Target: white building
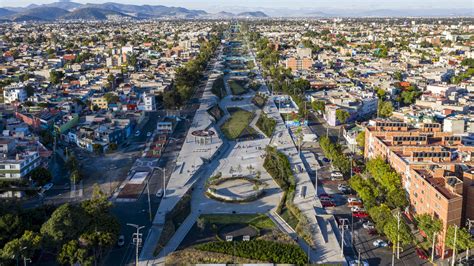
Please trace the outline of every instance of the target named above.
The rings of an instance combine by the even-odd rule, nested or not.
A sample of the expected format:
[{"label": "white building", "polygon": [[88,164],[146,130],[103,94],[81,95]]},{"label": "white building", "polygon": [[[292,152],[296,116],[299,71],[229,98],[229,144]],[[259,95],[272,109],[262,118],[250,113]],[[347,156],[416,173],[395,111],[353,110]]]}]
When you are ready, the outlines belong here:
[{"label": "white building", "polygon": [[451,132],[454,134],[463,134],[465,131],[465,122],[463,118],[459,118],[451,117],[453,118],[448,118],[444,119],[443,124],[443,131],[446,132]]},{"label": "white building", "polygon": [[147,111],[155,111],[156,109],[156,105],[155,96],[150,94],[144,93],[142,97],[143,101],[144,110]]},{"label": "white building", "polygon": [[3,94],[4,98],[4,103],[6,104],[10,104],[17,101],[18,102],[24,102],[27,98],[27,93],[23,85],[24,84],[19,83],[17,84],[13,84],[5,87],[4,90]]}]

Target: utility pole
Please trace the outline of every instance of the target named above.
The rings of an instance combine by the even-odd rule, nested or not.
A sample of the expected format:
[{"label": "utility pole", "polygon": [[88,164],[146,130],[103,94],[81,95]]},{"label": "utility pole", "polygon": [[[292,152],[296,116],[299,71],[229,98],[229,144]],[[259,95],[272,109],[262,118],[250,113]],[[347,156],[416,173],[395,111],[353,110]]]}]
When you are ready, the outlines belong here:
[{"label": "utility pole", "polygon": [[400,245],[399,241],[400,242],[399,238],[400,222],[400,211],[398,211],[397,218],[397,259],[400,259],[399,254],[400,256]]},{"label": "utility pole", "polygon": [[150,188],[149,190],[150,182],[150,178],[152,177],[150,177],[147,182],[147,192],[148,204],[149,218],[151,222],[152,220],[152,212],[150,198]]},{"label": "utility pole", "polygon": [[452,259],[452,266],[456,265],[455,264],[456,249],[457,235],[457,225],[455,225],[454,238],[453,252]]},{"label": "utility pole", "polygon": [[431,256],[431,261],[434,262],[434,251],[435,247],[436,233],[433,233],[432,249]]},{"label": "utility pole", "polygon": [[316,172],[315,181],[315,193],[317,197],[318,195],[318,171],[316,167],[315,170],[315,174]]},{"label": "utility pole", "polygon": [[[468,229],[469,234],[471,234],[471,228],[472,224],[474,221],[474,220],[472,220],[468,218],[466,222]],[[469,256],[469,247],[466,251],[466,262],[468,262]]]},{"label": "utility pole", "polygon": [[344,257],[344,249],[343,251],[344,245],[344,236],[345,224],[345,220],[343,220],[342,227],[341,242],[341,257]]},{"label": "utility pole", "polygon": [[132,241],[134,241],[136,246],[136,266],[138,266],[139,262],[139,247],[141,243],[142,239],[141,238],[140,230],[144,228],[146,226],[140,226],[135,224],[127,223],[127,225],[132,227],[136,228],[136,234],[135,232],[132,236]]}]

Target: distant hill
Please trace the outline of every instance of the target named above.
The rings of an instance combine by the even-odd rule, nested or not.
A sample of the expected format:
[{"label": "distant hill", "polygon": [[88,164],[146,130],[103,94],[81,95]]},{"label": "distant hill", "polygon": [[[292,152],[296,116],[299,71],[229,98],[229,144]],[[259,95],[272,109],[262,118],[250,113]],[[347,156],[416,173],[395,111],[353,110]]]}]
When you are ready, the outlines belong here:
[{"label": "distant hill", "polygon": [[11,15],[10,18],[11,20],[20,22],[21,21],[48,21],[55,20],[69,13],[68,11],[60,8],[52,7],[46,7],[42,6],[40,7],[35,7],[31,9],[29,9],[23,12]]},{"label": "distant hill", "polygon": [[242,17],[247,17],[260,18],[264,18],[268,17],[264,12],[258,11],[254,11],[256,12],[246,12],[238,13],[237,16]]},{"label": "distant hill", "polygon": [[2,8],[0,8],[0,18],[4,18],[4,17],[12,15],[16,13],[16,12],[13,11],[8,9]]},{"label": "distant hill", "polygon": [[61,17],[61,19],[68,20],[106,20],[112,16],[117,17],[131,17],[127,15],[116,11],[103,9],[90,7],[85,7],[87,8],[83,8],[77,9]]}]

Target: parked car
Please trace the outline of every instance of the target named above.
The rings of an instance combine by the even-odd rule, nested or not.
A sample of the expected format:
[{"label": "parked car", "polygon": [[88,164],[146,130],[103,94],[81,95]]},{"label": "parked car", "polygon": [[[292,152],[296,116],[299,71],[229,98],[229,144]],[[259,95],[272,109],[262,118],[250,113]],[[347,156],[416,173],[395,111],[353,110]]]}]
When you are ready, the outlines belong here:
[{"label": "parked car", "polygon": [[338,171],[335,171],[331,173],[330,178],[330,179],[334,181],[339,180],[344,180],[342,173]]},{"label": "parked car", "polygon": [[135,133],[135,136],[138,137],[141,133],[138,129]]},{"label": "parked car", "polygon": [[150,137],[152,134],[152,132],[148,132],[147,135],[147,137]]},{"label": "parked car", "polygon": [[360,202],[353,201],[355,202],[349,202],[347,206],[350,207],[357,206],[361,207],[364,205]]},{"label": "parked car", "polygon": [[52,188],[54,184],[52,183],[49,183],[45,184],[42,188],[44,191],[46,191]]},{"label": "parked car", "polygon": [[388,243],[380,239],[378,239],[374,241],[373,244],[374,247],[387,247],[388,245]]},{"label": "parked car", "polygon": [[332,199],[328,197],[320,197],[319,199],[321,202],[326,201],[332,201]]},{"label": "parked car", "polygon": [[370,236],[374,236],[378,235],[378,233],[376,229],[370,229],[369,228],[368,233]]},{"label": "parked car", "polygon": [[163,189],[159,189],[156,194],[157,197],[160,198],[163,196]]},{"label": "parked car", "polygon": [[368,221],[364,223],[363,224],[363,228],[366,229],[371,230],[369,229],[374,229],[375,227],[375,226],[372,222]]},{"label": "parked car", "polygon": [[353,212],[352,215],[353,217],[360,218],[365,218],[369,217],[369,214],[367,212],[363,212],[362,211],[358,212]]},{"label": "parked car", "polygon": [[362,203],[362,202],[359,198],[355,197],[350,197],[347,199],[348,203],[355,202],[357,202]]},{"label": "parked car", "polygon": [[364,260],[360,260],[360,261],[356,259],[354,260],[349,261],[349,264],[347,265],[352,266],[369,266],[369,263],[368,262]]},{"label": "parked car", "polygon": [[354,166],[352,169],[354,174],[355,172],[356,174],[361,173],[361,168],[360,167]]},{"label": "parked car", "polygon": [[421,259],[426,260],[428,259],[428,256],[425,250],[421,248],[417,247],[416,250],[415,248],[417,256]]},{"label": "parked car", "polygon": [[125,242],[125,238],[124,235],[121,235],[118,237],[117,246],[121,247],[124,246]]},{"label": "parked car", "polygon": [[326,208],[327,207],[335,207],[336,205],[333,201],[329,200],[327,201],[323,201],[321,202],[322,206],[322,207]]},{"label": "parked car", "polygon": [[351,212],[366,212],[365,208],[364,208],[360,206],[354,206],[352,207],[351,208]]},{"label": "parked car", "polygon": [[331,162],[330,161],[328,158],[324,157],[322,159],[323,162],[327,163]]},{"label": "parked car", "polygon": [[338,190],[342,192],[342,190],[346,190],[350,188],[346,185],[344,184],[338,184],[337,189],[338,187]]},{"label": "parked car", "polygon": [[345,228],[346,229],[347,229],[349,225],[349,219],[345,218],[336,217],[336,221],[338,225],[338,226],[340,229],[343,225]]},{"label": "parked car", "polygon": [[319,198],[323,197],[332,198],[332,196],[326,193],[321,193],[321,195],[320,193],[318,197],[321,197]]}]

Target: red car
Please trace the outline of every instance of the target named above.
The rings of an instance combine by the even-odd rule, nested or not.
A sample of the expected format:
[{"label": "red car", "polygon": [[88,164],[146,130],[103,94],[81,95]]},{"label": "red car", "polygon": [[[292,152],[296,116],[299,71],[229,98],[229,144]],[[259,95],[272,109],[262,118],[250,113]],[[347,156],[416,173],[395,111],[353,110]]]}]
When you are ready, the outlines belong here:
[{"label": "red car", "polygon": [[427,260],[428,258],[428,257],[424,249],[420,248],[416,248],[416,253],[420,259]]},{"label": "red car", "polygon": [[332,201],[321,201],[322,207],[326,208],[327,207],[334,207],[337,205]]},{"label": "red car", "polygon": [[360,211],[356,212],[353,212],[352,215],[353,217],[360,218],[365,218],[369,217],[369,214],[365,212],[361,212]]},{"label": "red car", "polygon": [[322,193],[321,195],[320,193],[318,197],[323,198],[324,197],[328,198],[332,198],[332,196],[326,193]]},{"label": "red car", "polygon": [[370,229],[368,232],[369,235],[372,236],[378,235],[378,233],[376,229]]}]

